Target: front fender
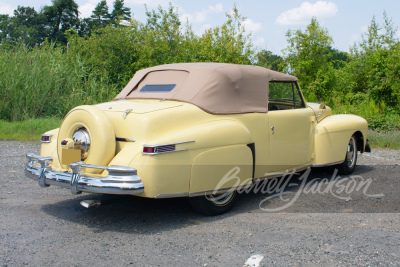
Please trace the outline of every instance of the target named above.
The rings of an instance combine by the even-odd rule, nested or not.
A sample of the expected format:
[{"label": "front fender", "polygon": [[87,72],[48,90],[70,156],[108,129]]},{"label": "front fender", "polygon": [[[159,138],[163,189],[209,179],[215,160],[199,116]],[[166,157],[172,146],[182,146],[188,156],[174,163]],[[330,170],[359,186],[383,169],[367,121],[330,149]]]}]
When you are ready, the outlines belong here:
[{"label": "front fender", "polygon": [[343,162],[344,161],[348,143],[352,135],[356,133],[358,142],[362,142],[363,146],[366,144],[366,139],[368,127],[367,122],[364,118],[358,116],[345,114],[339,115],[329,116],[319,123],[317,125],[315,129],[315,135],[314,156],[313,165],[318,166],[336,164]]}]

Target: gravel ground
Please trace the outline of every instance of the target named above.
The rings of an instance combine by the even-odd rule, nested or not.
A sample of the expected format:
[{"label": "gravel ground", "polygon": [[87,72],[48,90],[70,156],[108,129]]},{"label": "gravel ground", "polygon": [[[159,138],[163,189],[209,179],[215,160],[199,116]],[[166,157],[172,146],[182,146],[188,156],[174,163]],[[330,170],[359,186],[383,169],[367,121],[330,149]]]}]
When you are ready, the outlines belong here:
[{"label": "gravel ground", "polygon": [[[339,178],[342,188],[333,179],[333,169],[314,169],[307,179],[294,178],[282,197],[273,197],[274,193],[258,191],[240,195],[236,206],[230,213],[214,217],[206,217],[193,212],[185,199],[150,200],[129,196],[109,196],[93,194],[71,195],[68,190],[55,187],[41,188],[33,181],[26,179],[23,174],[26,152],[39,152],[39,144],[8,141],[0,141],[0,265],[5,266],[108,266],[112,265],[121,266],[129,265],[140,266],[243,266],[250,257],[258,254],[261,266],[281,265],[310,266],[352,266],[356,265],[371,266],[400,266],[400,216],[399,212],[400,196],[400,150],[373,149],[373,153],[360,155],[358,168],[353,176]],[[99,208],[86,209],[80,206],[79,202],[86,199],[99,199],[103,203]],[[358,186],[361,180],[371,182],[348,194],[343,189],[356,179]],[[330,180],[331,190],[324,190],[328,184],[321,183],[323,178]],[[302,186],[303,181],[316,186]]]},{"label": "gravel ground", "polygon": [[377,148],[373,148],[371,153],[364,153],[359,156],[358,163],[360,165],[400,165],[400,150],[386,149]]}]

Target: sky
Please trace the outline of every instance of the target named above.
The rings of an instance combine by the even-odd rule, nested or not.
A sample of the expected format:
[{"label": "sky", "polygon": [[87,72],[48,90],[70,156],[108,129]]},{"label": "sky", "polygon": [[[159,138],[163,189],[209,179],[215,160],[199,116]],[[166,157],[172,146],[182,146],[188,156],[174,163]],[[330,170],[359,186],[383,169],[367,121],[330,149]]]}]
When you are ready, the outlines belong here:
[{"label": "sky", "polygon": [[[125,0],[125,6],[129,7],[136,19],[145,22],[146,18],[144,4],[150,9],[155,9],[160,5],[166,9],[170,1],[177,9],[182,22],[188,20],[196,34],[200,35],[205,29],[223,24],[226,20],[226,13],[231,13],[235,3],[240,14],[246,17],[244,24],[248,32],[252,34],[251,38],[253,43],[258,50],[268,50],[282,56],[282,50],[287,46],[286,31],[291,30],[304,29],[311,21],[311,17],[316,17],[320,24],[327,29],[334,42],[333,47],[341,51],[348,51],[353,44],[362,40],[362,34],[366,32],[374,16],[379,25],[384,26],[383,12],[386,11],[388,17],[392,19],[393,23],[396,27],[400,26],[400,16],[396,14],[400,9],[400,1],[394,0],[339,0],[323,1],[283,0],[279,1],[261,0],[238,0],[234,1],[228,0],[206,0],[198,1],[176,0]],[[20,6],[27,6],[34,7],[38,12],[46,5],[51,5],[51,0],[0,0],[0,14],[13,14],[13,10]],[[79,7],[80,17],[89,17],[91,13],[100,0],[75,0]],[[110,12],[114,0],[107,0]],[[400,38],[400,32],[397,32],[396,36]]]}]

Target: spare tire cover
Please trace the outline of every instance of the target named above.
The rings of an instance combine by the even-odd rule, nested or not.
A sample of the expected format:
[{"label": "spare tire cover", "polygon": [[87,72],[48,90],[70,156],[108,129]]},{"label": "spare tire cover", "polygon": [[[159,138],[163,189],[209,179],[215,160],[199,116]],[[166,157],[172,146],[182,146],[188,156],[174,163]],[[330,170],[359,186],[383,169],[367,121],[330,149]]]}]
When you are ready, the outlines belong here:
[{"label": "spare tire cover", "polygon": [[[115,134],[114,129],[109,119],[105,113],[97,107],[85,105],[83,106],[79,106],[73,109],[67,114],[62,123],[59,130],[57,147],[59,160],[61,161],[62,146],[61,145],[62,140],[69,138],[71,139],[76,130],[83,127],[88,132],[90,139],[90,147],[86,159],[84,160],[86,164],[98,165],[103,166],[108,166],[109,163],[115,155],[116,144],[115,141]],[[103,170],[90,169],[85,170],[91,173],[101,173]],[[62,165],[63,168],[69,168],[69,166]]]}]

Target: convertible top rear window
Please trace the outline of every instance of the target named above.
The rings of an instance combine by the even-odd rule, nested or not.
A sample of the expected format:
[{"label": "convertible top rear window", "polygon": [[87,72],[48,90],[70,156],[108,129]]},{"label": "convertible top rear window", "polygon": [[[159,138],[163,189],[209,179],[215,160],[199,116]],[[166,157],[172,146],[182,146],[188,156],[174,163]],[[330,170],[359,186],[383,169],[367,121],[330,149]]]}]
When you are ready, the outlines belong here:
[{"label": "convertible top rear window", "polygon": [[146,84],[138,91],[141,92],[169,92],[173,90],[176,86],[176,84]]}]

